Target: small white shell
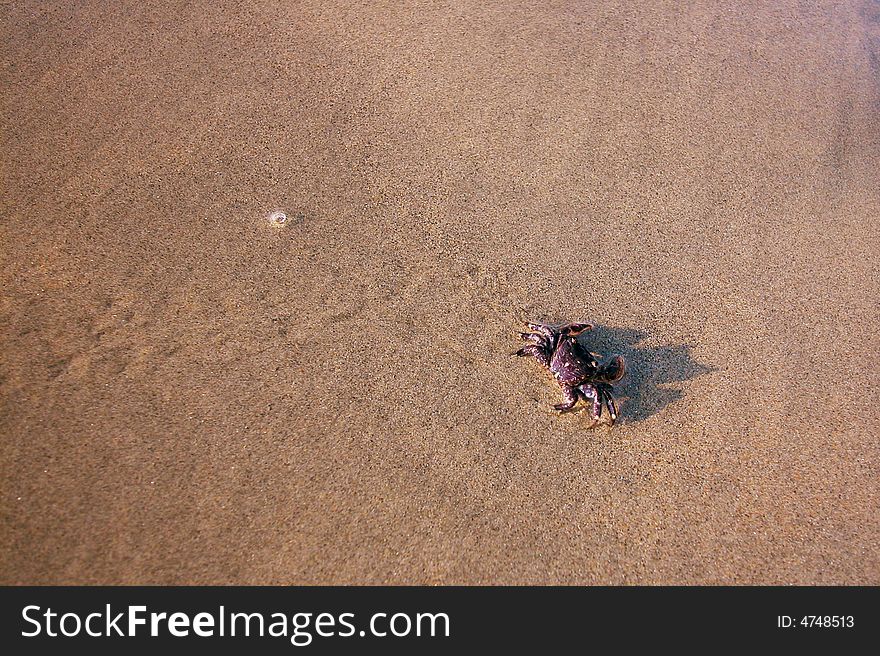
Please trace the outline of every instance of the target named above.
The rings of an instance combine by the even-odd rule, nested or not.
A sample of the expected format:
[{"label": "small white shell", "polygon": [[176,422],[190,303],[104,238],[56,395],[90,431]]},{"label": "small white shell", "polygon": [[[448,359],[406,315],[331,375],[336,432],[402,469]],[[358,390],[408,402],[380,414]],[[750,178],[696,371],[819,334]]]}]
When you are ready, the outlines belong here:
[{"label": "small white shell", "polygon": [[284,227],[288,222],[288,217],[286,213],[280,210],[273,210],[268,216],[268,220],[270,224],[276,227]]}]

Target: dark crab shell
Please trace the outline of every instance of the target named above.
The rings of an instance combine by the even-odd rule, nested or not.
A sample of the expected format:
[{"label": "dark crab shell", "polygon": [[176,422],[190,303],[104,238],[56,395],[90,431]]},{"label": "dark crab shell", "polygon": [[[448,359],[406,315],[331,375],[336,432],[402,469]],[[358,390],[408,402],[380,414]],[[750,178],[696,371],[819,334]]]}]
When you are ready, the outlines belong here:
[{"label": "dark crab shell", "polygon": [[599,367],[598,363],[592,355],[578,343],[575,337],[563,336],[560,340],[552,356],[550,363],[550,371],[560,383],[575,385],[583,383],[595,378]]}]

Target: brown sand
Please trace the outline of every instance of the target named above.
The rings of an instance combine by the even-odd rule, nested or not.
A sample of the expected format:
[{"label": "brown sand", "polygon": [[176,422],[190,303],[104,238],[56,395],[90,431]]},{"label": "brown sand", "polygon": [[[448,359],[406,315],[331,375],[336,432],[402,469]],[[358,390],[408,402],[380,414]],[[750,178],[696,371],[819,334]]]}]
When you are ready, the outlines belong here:
[{"label": "brown sand", "polygon": [[[782,2],[682,9],[683,3],[365,3],[223,3],[223,9],[166,1],[2,4],[2,299],[2,452],[1,583],[880,583],[878,348],[880,168],[880,4],[830,1],[817,10]],[[588,432],[585,413],[556,417],[548,409],[560,392],[535,362],[508,357],[523,319],[596,321],[596,346],[627,355],[633,368],[620,391],[624,424]],[[293,218],[282,230],[265,221],[275,207]]]}]

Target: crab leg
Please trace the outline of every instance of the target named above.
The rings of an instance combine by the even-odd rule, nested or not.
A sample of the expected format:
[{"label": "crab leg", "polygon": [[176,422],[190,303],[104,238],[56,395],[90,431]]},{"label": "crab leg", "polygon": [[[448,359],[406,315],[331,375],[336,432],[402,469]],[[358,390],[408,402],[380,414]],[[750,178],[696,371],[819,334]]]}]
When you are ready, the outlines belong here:
[{"label": "crab leg", "polygon": [[543,340],[543,345],[551,355],[553,351],[557,346],[560,335],[557,330],[545,324],[526,322],[529,329],[539,334]]},{"label": "crab leg", "polygon": [[550,363],[550,355],[546,349],[536,344],[529,344],[519,349],[514,355],[522,357],[531,355],[537,359],[546,367],[549,367]]},{"label": "crab leg", "polygon": [[544,324],[528,322],[526,324],[530,330],[540,333],[550,341],[554,342],[558,332],[549,326]]},{"label": "crab leg", "polygon": [[535,333],[519,333],[522,339],[530,341],[539,345],[544,346],[547,342],[547,338],[541,334]]},{"label": "crab leg", "polygon": [[582,398],[590,404],[589,409],[593,420],[601,418],[602,408],[599,390],[593,385],[589,383],[586,383],[579,386],[578,389]]},{"label": "crab leg", "polygon": [[601,390],[601,394],[604,399],[604,401],[608,408],[611,419],[611,425],[613,426],[617,418],[618,412],[617,405],[612,395],[611,390],[606,389]]},{"label": "crab leg", "polygon": [[575,387],[568,385],[562,385],[562,392],[566,403],[554,404],[553,408],[559,411],[565,412],[574,408],[579,399],[579,395]]}]

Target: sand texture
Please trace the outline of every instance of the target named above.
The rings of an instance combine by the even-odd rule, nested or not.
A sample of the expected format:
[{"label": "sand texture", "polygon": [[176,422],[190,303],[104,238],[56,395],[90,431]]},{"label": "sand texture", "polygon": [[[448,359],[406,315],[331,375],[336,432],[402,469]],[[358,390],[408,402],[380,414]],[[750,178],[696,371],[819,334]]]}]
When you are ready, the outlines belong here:
[{"label": "sand texture", "polygon": [[[0,3],[0,347],[0,583],[611,583],[880,583],[880,220],[880,4],[873,2],[387,2],[29,2]],[[553,414],[560,390],[535,361],[511,357],[524,319],[596,322],[590,348],[627,357],[630,372],[619,387],[622,423],[590,431],[587,413]],[[266,220],[275,208],[289,215],[283,228]]]}]

